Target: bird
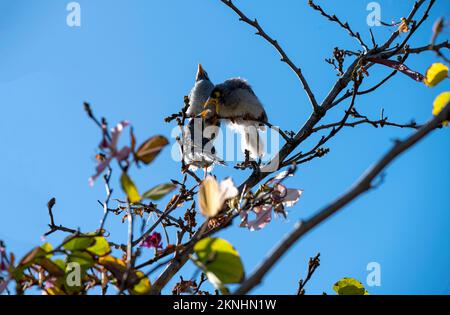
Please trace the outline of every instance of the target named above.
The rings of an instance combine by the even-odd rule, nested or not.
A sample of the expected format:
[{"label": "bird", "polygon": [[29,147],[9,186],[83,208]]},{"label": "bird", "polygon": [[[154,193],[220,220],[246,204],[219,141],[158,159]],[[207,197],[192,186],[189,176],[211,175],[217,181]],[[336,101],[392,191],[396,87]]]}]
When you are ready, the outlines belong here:
[{"label": "bird", "polygon": [[205,172],[209,172],[214,164],[225,164],[216,154],[214,145],[214,141],[218,134],[220,126],[220,121],[213,119],[201,119],[201,114],[204,110],[204,106],[215,86],[209,78],[208,74],[199,63],[194,86],[189,93],[189,106],[186,111],[186,115],[189,119],[187,125],[183,129],[182,153],[184,162],[188,165],[190,170],[194,171],[200,168],[205,170]]},{"label": "bird", "polygon": [[264,144],[258,131],[264,131],[265,127],[268,122],[268,118],[263,105],[258,98],[252,88],[246,80],[238,77],[229,79],[215,86],[204,106],[205,112],[204,116],[206,120],[211,120],[215,117],[220,120],[227,122],[230,127],[235,130],[241,135],[243,152],[248,151],[251,158],[255,159],[260,158],[264,155]]},{"label": "bird", "polygon": [[204,105],[213,90],[215,86],[209,77],[208,73],[206,72],[201,64],[198,64],[198,67],[194,86],[191,90],[189,94],[189,106],[186,112],[186,116],[194,118],[197,117],[204,109]]}]

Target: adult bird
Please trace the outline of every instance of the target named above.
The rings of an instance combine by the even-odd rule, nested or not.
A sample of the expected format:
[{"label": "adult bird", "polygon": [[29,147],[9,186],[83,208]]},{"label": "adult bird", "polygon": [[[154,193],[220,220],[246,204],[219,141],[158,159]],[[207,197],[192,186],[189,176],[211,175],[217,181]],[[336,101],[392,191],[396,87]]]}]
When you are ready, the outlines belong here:
[{"label": "adult bird", "polygon": [[191,170],[195,170],[200,167],[206,171],[210,170],[213,164],[223,164],[222,160],[216,156],[215,148],[213,143],[219,132],[220,123],[215,119],[202,119],[200,114],[204,111],[204,106],[214,88],[214,85],[209,78],[208,74],[199,63],[194,87],[189,94],[189,106],[185,113],[190,118],[187,125],[183,130],[183,156],[184,162],[188,165]]},{"label": "adult bird", "polygon": [[264,144],[258,131],[265,131],[265,123],[268,123],[267,115],[262,104],[247,81],[241,78],[232,78],[214,87],[205,105],[206,111],[205,116],[207,120],[213,117],[227,121],[231,127],[241,134],[242,142],[242,149],[249,152],[252,158],[261,158],[264,154]]}]

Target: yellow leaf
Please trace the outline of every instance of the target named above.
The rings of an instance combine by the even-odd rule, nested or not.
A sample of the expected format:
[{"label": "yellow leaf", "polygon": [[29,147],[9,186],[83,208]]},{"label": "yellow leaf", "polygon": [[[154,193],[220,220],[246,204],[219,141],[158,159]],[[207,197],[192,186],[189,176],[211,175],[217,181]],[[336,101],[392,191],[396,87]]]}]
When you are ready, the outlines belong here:
[{"label": "yellow leaf", "polygon": [[[129,274],[127,282],[128,290],[133,294],[146,294],[150,290],[151,284],[148,278],[140,271],[132,269]],[[112,256],[105,256],[99,258],[98,262],[102,265],[115,277],[118,282],[120,287],[123,280],[125,274],[127,270],[127,266],[125,262]]]},{"label": "yellow leaf", "polygon": [[211,176],[207,176],[203,181],[200,187],[199,192],[199,203],[201,214],[206,217],[209,218],[216,216],[220,210],[222,205],[220,204],[219,195],[219,185],[215,178]]},{"label": "yellow leaf", "polygon": [[140,195],[134,183],[129,176],[125,173],[123,173],[121,177],[121,183],[123,191],[126,193],[128,198],[129,202],[134,203],[139,202],[141,199]]},{"label": "yellow leaf", "polygon": [[150,291],[151,285],[150,281],[149,280],[145,275],[144,273],[140,271],[136,271],[136,275],[140,281],[131,289],[130,290],[131,293],[137,295],[142,295],[146,294]]},{"label": "yellow leaf", "polygon": [[111,251],[108,241],[103,237],[99,236],[94,238],[95,242],[93,245],[87,248],[88,251],[98,256],[104,256],[110,253]]},{"label": "yellow leaf", "polygon": [[435,86],[446,78],[447,78],[448,74],[448,67],[445,65],[441,63],[433,63],[428,69],[425,76],[424,83],[429,87],[433,87]]},{"label": "yellow leaf", "polygon": [[333,285],[333,290],[339,295],[369,295],[369,293],[359,281],[353,278],[343,278],[337,282]]},{"label": "yellow leaf", "polygon": [[50,243],[46,243],[41,246],[41,248],[49,255],[46,255],[47,258],[51,258],[53,254],[51,253],[53,250],[53,248],[51,244]]},{"label": "yellow leaf", "polygon": [[64,291],[61,289],[55,286],[45,289],[44,294],[47,295],[66,295]]},{"label": "yellow leaf", "polygon": [[[436,98],[433,104],[433,108],[432,113],[434,116],[437,116],[450,101],[450,92],[444,92],[439,95]],[[444,120],[443,125],[446,126],[449,124],[449,121],[445,121]]]}]

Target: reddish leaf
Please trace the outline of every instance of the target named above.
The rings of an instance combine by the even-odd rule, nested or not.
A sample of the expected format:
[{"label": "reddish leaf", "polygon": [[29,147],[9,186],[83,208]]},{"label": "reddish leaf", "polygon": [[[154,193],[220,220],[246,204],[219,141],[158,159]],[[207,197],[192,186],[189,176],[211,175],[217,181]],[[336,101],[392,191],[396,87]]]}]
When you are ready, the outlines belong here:
[{"label": "reddish leaf", "polygon": [[51,276],[56,277],[60,277],[64,276],[65,272],[64,270],[63,270],[56,264],[52,261],[46,258],[43,258],[38,260],[37,264],[44,268]]},{"label": "reddish leaf", "polygon": [[424,78],[424,76],[418,72],[412,70],[402,63],[398,61],[389,60],[387,59],[373,58],[369,58],[366,60],[376,63],[381,64],[401,72],[418,82],[423,82]]},{"label": "reddish leaf", "polygon": [[144,163],[144,164],[148,164],[151,163],[164,147],[169,143],[167,139],[163,136],[159,135],[151,138],[142,144],[137,151],[135,155],[135,159]]}]

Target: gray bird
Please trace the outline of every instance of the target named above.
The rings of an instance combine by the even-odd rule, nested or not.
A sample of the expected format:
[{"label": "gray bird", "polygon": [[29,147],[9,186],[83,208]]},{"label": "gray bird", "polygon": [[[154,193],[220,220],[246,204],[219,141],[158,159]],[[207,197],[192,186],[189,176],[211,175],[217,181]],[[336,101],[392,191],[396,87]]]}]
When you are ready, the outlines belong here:
[{"label": "gray bird", "polygon": [[187,116],[192,117],[197,117],[201,114],[204,109],[204,106],[214,88],[214,85],[209,78],[208,74],[199,63],[196,77],[195,84],[189,94],[189,103],[190,105],[186,112]]},{"label": "gray bird", "polygon": [[216,156],[215,148],[213,144],[218,134],[220,126],[220,122],[215,119],[202,119],[201,115],[204,110],[204,106],[214,87],[207,73],[199,63],[195,84],[189,95],[189,107],[186,112],[187,117],[191,117],[188,122],[183,131],[183,156],[184,162],[188,165],[191,170],[195,170],[200,167],[206,171],[210,170],[213,164],[223,164],[222,160]]},{"label": "gray bird", "polygon": [[207,119],[217,118],[228,122],[230,127],[234,129],[241,134],[242,140],[242,149],[249,151],[251,158],[261,158],[264,154],[264,144],[258,132],[265,130],[265,125],[268,121],[267,115],[262,104],[246,80],[239,78],[232,78],[214,87],[204,107],[210,111],[205,115]]}]

